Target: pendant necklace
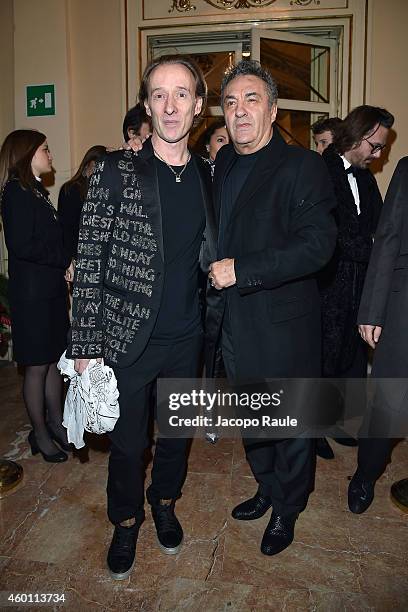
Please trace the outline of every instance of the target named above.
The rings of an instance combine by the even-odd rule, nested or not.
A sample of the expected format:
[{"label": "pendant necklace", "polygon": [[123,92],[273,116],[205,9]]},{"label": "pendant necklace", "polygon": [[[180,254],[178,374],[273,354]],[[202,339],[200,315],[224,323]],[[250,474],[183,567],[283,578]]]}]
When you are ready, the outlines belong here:
[{"label": "pendant necklace", "polygon": [[180,172],[176,172],[172,166],[166,162],[166,160],[162,158],[158,152],[153,148],[154,152],[157,157],[164,163],[165,163],[175,177],[176,184],[177,183],[181,183],[181,177],[187,166],[187,165],[191,158],[191,155],[189,151],[188,153],[188,157],[186,162],[182,168]]}]

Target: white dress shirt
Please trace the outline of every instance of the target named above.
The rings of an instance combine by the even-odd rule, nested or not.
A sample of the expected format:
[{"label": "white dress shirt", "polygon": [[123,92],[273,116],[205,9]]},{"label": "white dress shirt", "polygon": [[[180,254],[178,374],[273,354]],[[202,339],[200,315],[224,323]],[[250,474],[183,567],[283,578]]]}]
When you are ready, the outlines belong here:
[{"label": "white dress shirt", "polygon": [[[348,173],[347,175],[351,190],[353,195],[357,210],[357,214],[360,215],[360,201],[358,188],[357,181],[355,177],[352,173]],[[341,154],[341,158],[343,162],[346,171],[352,164]]]}]

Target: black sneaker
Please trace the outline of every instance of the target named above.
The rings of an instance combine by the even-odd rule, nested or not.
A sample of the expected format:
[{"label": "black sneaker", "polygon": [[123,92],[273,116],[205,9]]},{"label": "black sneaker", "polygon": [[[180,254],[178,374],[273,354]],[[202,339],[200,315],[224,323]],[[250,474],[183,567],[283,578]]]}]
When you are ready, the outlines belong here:
[{"label": "black sneaker", "polygon": [[183,530],[174,512],[175,500],[160,500],[159,503],[152,505],[152,514],[155,525],[160,548],[167,554],[174,554],[178,553],[181,547],[183,539]]},{"label": "black sneaker", "polygon": [[129,576],[132,570],[134,562],[137,538],[140,525],[136,524],[129,527],[120,525],[116,525],[107,557],[107,563],[111,577],[115,580],[124,580]]}]

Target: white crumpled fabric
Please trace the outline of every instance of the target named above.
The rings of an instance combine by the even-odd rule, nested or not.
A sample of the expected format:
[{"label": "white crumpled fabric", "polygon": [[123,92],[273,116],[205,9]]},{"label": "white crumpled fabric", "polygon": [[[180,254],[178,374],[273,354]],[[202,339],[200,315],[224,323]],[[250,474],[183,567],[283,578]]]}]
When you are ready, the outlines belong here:
[{"label": "white crumpled fabric", "polygon": [[84,447],[83,435],[85,430],[92,433],[102,434],[113,430],[120,413],[119,408],[117,382],[113,371],[110,367],[98,362],[93,358],[84,372],[80,375],[74,370],[74,360],[66,357],[65,351],[57,365],[63,376],[70,380],[69,388],[67,394],[64,407],[63,424],[67,429],[68,442],[74,444],[77,449]]}]

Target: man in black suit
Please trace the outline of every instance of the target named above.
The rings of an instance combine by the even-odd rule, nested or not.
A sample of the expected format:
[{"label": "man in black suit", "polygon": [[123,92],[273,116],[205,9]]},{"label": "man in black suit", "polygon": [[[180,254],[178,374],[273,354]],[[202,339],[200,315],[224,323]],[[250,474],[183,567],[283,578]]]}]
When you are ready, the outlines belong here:
[{"label": "man in black suit", "polygon": [[[330,259],[335,243],[335,224],[330,212],[334,205],[334,198],[327,171],[319,154],[294,146],[287,146],[274,125],[277,111],[277,87],[271,76],[255,61],[242,61],[222,80],[221,101],[232,144],[225,146],[218,152],[214,179],[216,216],[219,224],[217,260],[211,264],[209,276],[212,287],[209,291],[207,312],[208,374],[212,368],[217,345],[220,341],[228,379],[233,382],[260,381],[275,377],[320,377],[320,306],[316,281],[313,275]],[[255,496],[236,507],[232,514],[235,519],[248,520],[262,517],[272,505],[273,511],[261,544],[262,553],[269,555],[277,554],[293,541],[296,517],[306,506],[314,475],[314,440],[293,438],[282,440],[245,439],[246,456],[259,487]]]},{"label": "man in black suit", "polygon": [[[371,375],[377,391],[369,415],[368,428],[359,440],[358,467],[350,483],[348,499],[350,511],[359,514],[365,512],[373,500],[375,483],[386,467],[391,452],[391,439],[407,435],[408,413],[406,402],[407,390],[408,354],[407,350],[408,336],[406,317],[408,306],[408,156],[399,161],[387,192],[379,223],[367,272],[358,315],[359,329],[362,339],[374,349],[373,365]],[[402,483],[396,490],[401,494]]]},{"label": "man in black suit", "polygon": [[[202,331],[198,292],[198,271],[211,183],[202,160],[190,154],[186,144],[193,121],[202,111],[206,97],[206,85],[201,71],[189,58],[169,56],[154,61],[145,69],[139,95],[153,124],[153,135],[140,152],[120,151],[110,154],[97,165],[83,210],[73,296],[73,317],[69,355],[75,359],[76,370],[81,374],[92,358],[102,358],[114,369],[119,389],[120,416],[110,436],[112,442],[107,490],[109,519],[115,526],[107,561],[112,578],[120,580],[129,576],[134,560],[137,534],[144,517],[143,453],[148,443],[147,431],[150,395],[158,377],[175,378],[195,378],[198,374],[202,344]],[[156,444],[151,483],[147,491],[160,547],[165,553],[174,554],[179,551],[183,538],[183,530],[174,513],[175,500],[180,496],[187,465],[186,453],[188,440],[159,438]]]},{"label": "man in black suit", "polygon": [[[389,130],[393,124],[393,117],[386,109],[364,105],[354,108],[337,128],[334,142],[324,151],[322,156],[327,165],[333,185],[337,202],[335,213],[338,230],[336,249],[332,259],[319,276],[319,285],[322,297],[323,375],[332,378],[365,378],[367,374],[367,347],[358,335],[357,326],[357,314],[374,236],[382,204],[382,199],[375,179],[368,167],[379,156],[386,145]],[[343,432],[335,441],[348,445],[357,445],[356,441]],[[331,450],[326,441],[327,453]]]}]

